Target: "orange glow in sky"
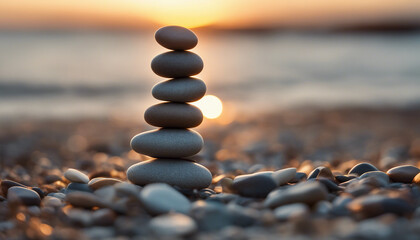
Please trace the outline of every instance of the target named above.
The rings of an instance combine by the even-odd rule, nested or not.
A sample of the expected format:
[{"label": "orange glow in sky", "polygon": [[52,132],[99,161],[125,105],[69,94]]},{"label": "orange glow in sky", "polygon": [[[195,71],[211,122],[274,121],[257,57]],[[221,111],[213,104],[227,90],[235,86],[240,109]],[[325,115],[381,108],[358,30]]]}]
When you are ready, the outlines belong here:
[{"label": "orange glow in sky", "polygon": [[209,25],[216,25],[220,27],[237,28],[265,26],[327,26],[333,24],[354,22],[361,21],[414,19],[420,21],[420,4],[415,0],[300,0],[284,0],[278,1],[274,0],[85,0],[81,1],[69,0],[8,0],[0,2],[0,28],[31,27],[115,27],[156,28],[156,25],[182,25],[188,27],[197,27]]}]

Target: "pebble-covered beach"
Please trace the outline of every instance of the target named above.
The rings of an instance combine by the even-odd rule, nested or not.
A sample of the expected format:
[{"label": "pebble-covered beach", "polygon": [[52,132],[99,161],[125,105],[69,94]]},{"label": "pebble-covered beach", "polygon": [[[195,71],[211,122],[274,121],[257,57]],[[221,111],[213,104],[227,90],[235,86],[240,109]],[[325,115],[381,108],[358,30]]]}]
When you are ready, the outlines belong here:
[{"label": "pebble-covered beach", "polygon": [[193,159],[211,171],[212,181],[210,187],[200,190],[192,190],[156,183],[140,186],[132,184],[127,180],[126,171],[131,165],[149,159],[132,151],[128,142],[136,133],[151,129],[141,122],[121,118],[65,120],[38,120],[22,119],[18,121],[1,123],[0,142],[0,173],[1,185],[0,208],[0,239],[183,239],[418,239],[420,226],[420,113],[420,109],[370,109],[349,108],[336,110],[294,109],[258,115],[243,114],[226,126],[207,120],[198,130],[204,138],[204,149]]}]

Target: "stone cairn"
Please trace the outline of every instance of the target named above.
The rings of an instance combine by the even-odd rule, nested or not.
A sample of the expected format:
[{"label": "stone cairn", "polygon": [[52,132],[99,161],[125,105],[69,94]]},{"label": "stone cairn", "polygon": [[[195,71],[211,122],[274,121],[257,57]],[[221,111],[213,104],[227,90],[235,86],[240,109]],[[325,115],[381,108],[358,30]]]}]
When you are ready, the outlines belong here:
[{"label": "stone cairn", "polygon": [[140,133],[131,139],[131,148],[138,153],[155,158],[132,165],[127,171],[127,178],[132,182],[138,185],[160,182],[186,189],[200,189],[208,187],[213,179],[209,170],[191,160],[185,159],[198,153],[203,148],[203,140],[200,134],[195,131],[189,129],[200,125],[203,119],[202,112],[196,107],[187,103],[201,99],[206,91],[206,85],[202,80],[190,77],[200,73],[203,68],[203,61],[199,56],[186,50],[194,48],[198,42],[197,36],[188,29],[176,26],[167,26],[158,30],[155,35],[155,39],[160,45],[173,51],[166,52],[157,56],[152,60],[151,67],[154,73],[162,77],[171,79],[156,84],[152,90],[152,95],[157,99],[165,102],[152,106],[145,111],[144,117],[146,122],[151,125],[160,128],[155,130]]}]

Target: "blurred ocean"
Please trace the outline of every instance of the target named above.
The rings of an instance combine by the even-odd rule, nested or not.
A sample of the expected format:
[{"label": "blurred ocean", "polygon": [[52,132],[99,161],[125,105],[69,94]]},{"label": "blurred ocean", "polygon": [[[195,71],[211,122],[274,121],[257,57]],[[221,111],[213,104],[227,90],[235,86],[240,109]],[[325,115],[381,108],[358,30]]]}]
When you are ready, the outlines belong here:
[{"label": "blurred ocean", "polygon": [[[203,58],[205,65],[203,72],[197,76],[208,83],[208,94],[216,95],[231,108],[254,112],[258,111],[305,106],[339,107],[344,106],[390,106],[405,107],[420,104],[420,33],[395,35],[366,34],[274,33],[199,33],[199,46],[193,50]],[[163,79],[154,75],[150,68],[152,57],[166,50],[154,42],[153,33],[101,32],[0,32],[0,115],[2,120],[24,117],[48,118],[53,117],[75,118],[96,116],[117,115],[140,118],[147,107],[155,102],[150,93],[152,86]]]}]

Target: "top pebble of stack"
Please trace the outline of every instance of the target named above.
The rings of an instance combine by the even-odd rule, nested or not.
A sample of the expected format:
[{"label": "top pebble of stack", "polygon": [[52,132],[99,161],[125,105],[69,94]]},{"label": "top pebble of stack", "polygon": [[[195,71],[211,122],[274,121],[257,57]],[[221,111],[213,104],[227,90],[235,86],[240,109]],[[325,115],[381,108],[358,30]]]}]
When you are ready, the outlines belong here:
[{"label": "top pebble of stack", "polygon": [[177,26],[168,26],[159,29],[155,34],[155,38],[158,43],[162,46],[169,49],[174,50],[186,50],[194,48],[198,44],[198,39],[196,35],[191,31],[189,29]]}]

